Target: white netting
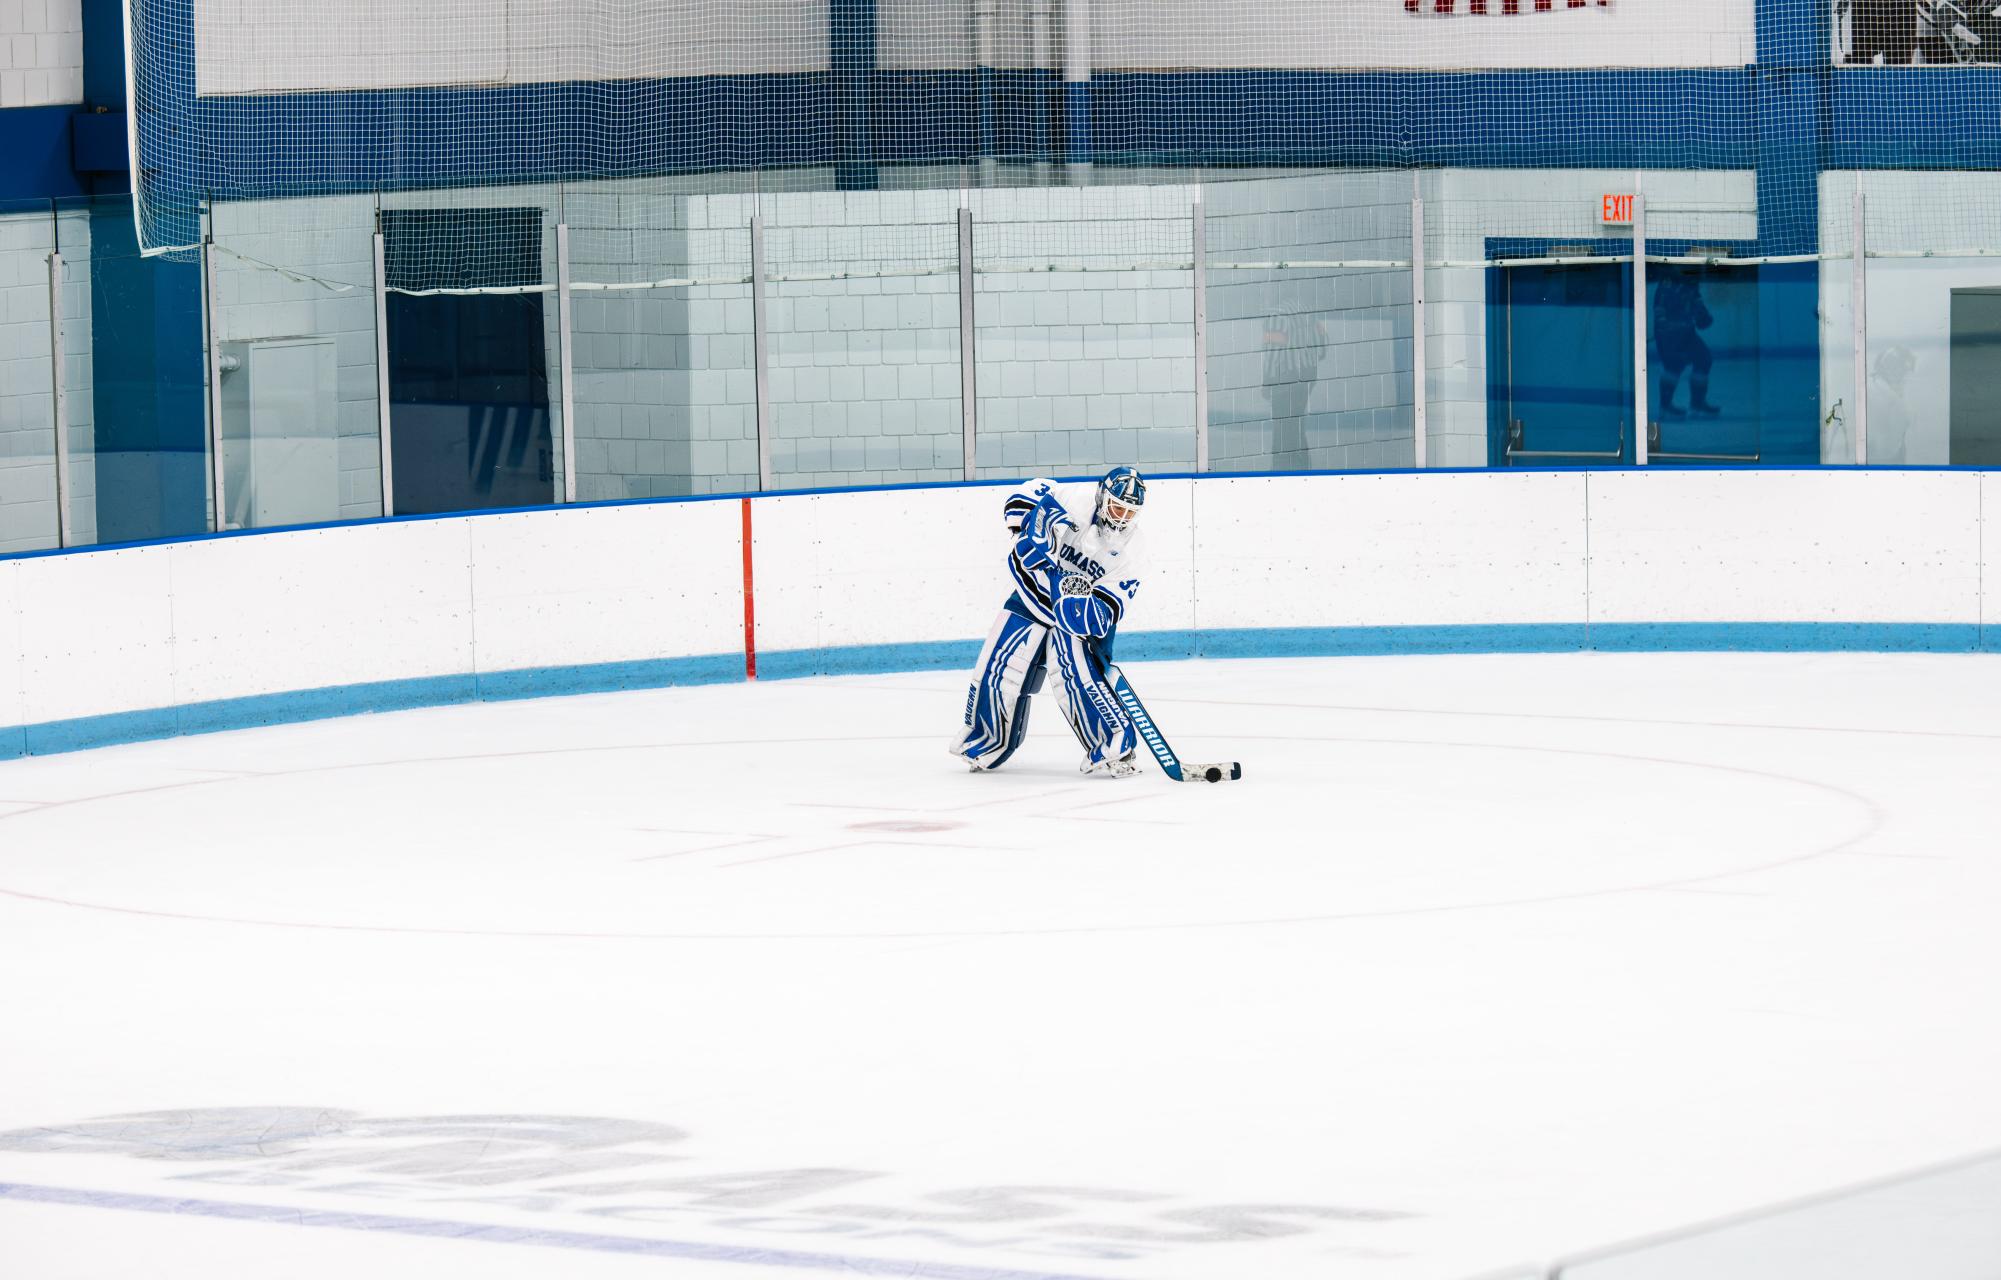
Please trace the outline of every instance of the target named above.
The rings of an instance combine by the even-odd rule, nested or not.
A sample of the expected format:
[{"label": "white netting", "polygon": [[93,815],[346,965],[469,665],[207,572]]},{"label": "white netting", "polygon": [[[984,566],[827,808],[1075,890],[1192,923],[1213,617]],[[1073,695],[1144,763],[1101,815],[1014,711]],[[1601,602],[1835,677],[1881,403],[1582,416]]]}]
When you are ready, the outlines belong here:
[{"label": "white netting", "polygon": [[[1600,307],[1607,325],[1694,304],[1685,281],[1706,279],[1723,426],[1688,418],[1694,385],[1657,387],[1668,454],[1806,457],[1811,422],[1856,408],[1848,324],[1855,190],[1868,197],[1864,252],[1882,281],[1880,339],[1922,361],[1954,339],[1932,305],[1886,300],[2001,283],[1996,84],[2001,28],[1989,0],[818,0],[128,0],[139,234],[149,252],[184,252],[212,236],[230,309],[275,338],[339,317],[349,361],[375,298],[367,235],[384,235],[389,294],[556,294],[559,226],[567,229],[580,497],[748,487],[760,471],[816,485],[938,478],[963,470],[964,340],[973,337],[980,473],[1093,466],[1109,455],[1189,465],[1200,411],[1215,466],[1387,466],[1416,456],[1417,356],[1427,351],[1429,461],[1506,461],[1488,447],[1523,416],[1516,390],[1569,394],[1564,368],[1517,369],[1511,317],[1545,305],[1496,282],[1576,268],[1592,299],[1546,277],[1547,306]],[[1652,294],[1636,309],[1630,287],[1634,230],[1606,201],[1641,198]],[[762,225],[767,386],[752,341],[752,220]],[[1413,335],[1412,197],[1421,197],[1427,330]],[[1724,440],[1724,426],[1804,422],[1781,446]],[[1591,412],[1631,419],[1634,390],[1606,384]],[[1208,325],[1199,369],[1192,332],[1198,255]],[[1927,437],[1899,457],[1936,461],[1946,445]],[[1944,385],[1946,371],[1923,366],[1898,386]],[[971,259],[960,261],[959,209],[971,215]],[[959,302],[962,265],[973,275],[970,326]],[[1610,337],[1592,359],[1631,368]]]},{"label": "white netting", "polygon": [[[1442,263],[1542,257],[1588,239],[1592,255],[1617,254],[1592,212],[1604,191],[1648,191],[1651,235],[1668,255],[1795,259],[1820,253],[1814,170],[1829,143],[1827,73],[1841,60],[1955,61],[1981,56],[1985,19],[1947,23],[1944,0],[1919,6],[1906,49],[1861,0],[1787,6],[1797,31],[1768,21],[1760,49],[1759,0],[1270,0],[1254,6],[1171,0],[453,0],[414,6],[384,0],[129,0],[141,242],[154,251],[198,244],[208,204],[240,200],[459,190],[474,204],[582,202],[576,224],[643,233],[678,216],[667,205],[707,192],[1182,181],[1250,166],[1423,169],[1437,173],[1430,254]],[[434,288],[494,288],[493,272],[519,255],[481,236],[436,237],[418,273]],[[1048,218],[1047,245],[1020,235],[996,259],[1058,267],[1078,236]],[[1156,246],[1121,238],[1083,256],[1153,262]],[[684,279],[703,280],[700,249],[633,249],[637,258],[691,256]],[[1776,57],[1805,73],[1767,84],[1748,67]],[[871,261],[924,259],[923,245],[871,248]]]}]

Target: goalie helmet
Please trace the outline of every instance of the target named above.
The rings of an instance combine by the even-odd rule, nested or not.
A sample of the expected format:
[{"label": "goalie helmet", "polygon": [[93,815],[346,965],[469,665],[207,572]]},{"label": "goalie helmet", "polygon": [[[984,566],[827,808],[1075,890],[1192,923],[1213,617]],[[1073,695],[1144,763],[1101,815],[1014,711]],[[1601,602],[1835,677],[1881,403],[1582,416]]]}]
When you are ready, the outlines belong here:
[{"label": "goalie helmet", "polygon": [[1098,523],[1120,533],[1130,530],[1145,501],[1145,484],[1138,472],[1131,467],[1115,467],[1099,482],[1094,520]]}]

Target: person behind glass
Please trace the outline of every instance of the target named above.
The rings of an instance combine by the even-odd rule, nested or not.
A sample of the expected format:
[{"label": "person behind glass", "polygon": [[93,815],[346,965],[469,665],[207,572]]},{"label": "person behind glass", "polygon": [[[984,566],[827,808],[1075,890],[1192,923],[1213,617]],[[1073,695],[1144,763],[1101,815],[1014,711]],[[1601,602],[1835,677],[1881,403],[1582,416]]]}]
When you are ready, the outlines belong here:
[{"label": "person behind glass", "polygon": [[[1701,416],[1716,416],[1721,410],[1707,400],[1713,357],[1699,331],[1710,327],[1714,320],[1703,301],[1694,273],[1670,270],[1656,287],[1651,325],[1661,368],[1659,387],[1659,412],[1663,419],[1679,419],[1691,412]],[[1673,403],[1683,369],[1689,371],[1690,401],[1688,412]]]},{"label": "person behind glass", "polygon": [[1263,360],[1263,395],[1270,407],[1272,426],[1271,468],[1275,470],[1305,469],[1311,465],[1311,448],[1307,431],[1307,412],[1320,367],[1329,353],[1326,323],[1313,311],[1311,295],[1303,284],[1291,281],[1282,291],[1279,313],[1267,320],[1262,338]]}]

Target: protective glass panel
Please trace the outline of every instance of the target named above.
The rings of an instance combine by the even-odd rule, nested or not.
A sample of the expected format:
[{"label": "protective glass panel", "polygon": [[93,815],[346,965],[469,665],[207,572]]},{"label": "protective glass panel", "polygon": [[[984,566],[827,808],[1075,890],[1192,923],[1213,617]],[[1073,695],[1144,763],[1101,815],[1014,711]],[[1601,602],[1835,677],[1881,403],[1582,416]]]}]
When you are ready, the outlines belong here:
[{"label": "protective glass panel", "polygon": [[572,185],[563,194],[563,217],[569,228],[577,497],[586,501],[756,490],[758,477],[748,198],[710,195],[697,186],[659,181]]},{"label": "protective glass panel", "polygon": [[1089,475],[1119,464],[1150,470],[1193,468],[1195,458],[1192,215],[1199,188],[1192,184],[992,189],[972,192],[978,416],[975,476]]},{"label": "protective glass panel", "polygon": [[1410,336],[1411,292],[1410,179],[1405,173],[1369,171],[1216,182],[1205,187],[1207,241],[1207,328],[1210,401],[1210,465],[1214,471],[1407,468],[1415,462]]},{"label": "protective glass panel", "polygon": [[59,201],[57,222],[63,255],[62,324],[65,411],[69,421],[70,514],[73,537],[78,544],[132,542],[201,534],[210,528],[210,478],[204,364],[204,309],[201,268],[196,254],[144,256],[138,251],[129,196],[111,196]]},{"label": "protective glass panel", "polygon": [[[1860,454],[1876,465],[1994,465],[1997,405],[1990,391],[2001,368],[1995,353],[2001,334],[1992,297],[2001,287],[2001,223],[1994,212],[2001,197],[2001,174],[1881,171],[1822,174],[1822,240],[1829,252],[1818,279],[1822,329],[1822,461],[1853,464]],[[1856,381],[1853,241],[1857,188],[1863,197],[1866,307],[1864,378]],[[1866,421],[1858,432],[1857,397],[1866,398]]]},{"label": "protective glass panel", "polygon": [[774,483],[786,488],[957,480],[964,476],[958,272],[958,192],[950,190],[783,193],[762,198],[770,354],[771,444]]},{"label": "protective glass panel", "polygon": [[55,403],[48,257],[56,248],[56,224],[47,201],[16,204],[0,204],[0,554],[43,549],[57,544],[57,481],[55,459]]},{"label": "protective glass panel", "polygon": [[1651,261],[1648,268],[1649,462],[1654,465],[1716,466],[1811,460],[1817,450],[1818,353],[1812,327],[1815,266],[1810,263],[1731,264]]}]

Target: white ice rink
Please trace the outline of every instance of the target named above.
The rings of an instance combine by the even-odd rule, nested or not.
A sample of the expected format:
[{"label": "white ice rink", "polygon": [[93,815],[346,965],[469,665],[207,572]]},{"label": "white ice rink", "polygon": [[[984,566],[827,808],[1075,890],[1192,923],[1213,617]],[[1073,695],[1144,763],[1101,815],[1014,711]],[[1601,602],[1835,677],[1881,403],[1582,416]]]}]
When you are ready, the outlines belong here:
[{"label": "white ice rink", "polygon": [[1183,755],[1243,760],[1242,783],[1204,787],[1078,777],[1073,743],[1046,699],[1019,759],[998,775],[968,776],[942,751],[965,689],[959,673],[820,679],[460,707],[215,735],[0,764],[0,1273],[6,1280],[658,1276],[727,1280],[848,1272],[955,1280],[1024,1276],[1180,1280],[1454,1280],[2001,1146],[2001,798],[2001,661],[1991,656],[1588,655],[1147,663],[1130,675]]}]

